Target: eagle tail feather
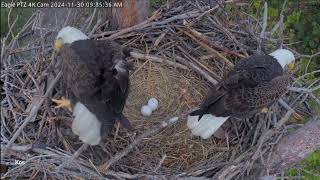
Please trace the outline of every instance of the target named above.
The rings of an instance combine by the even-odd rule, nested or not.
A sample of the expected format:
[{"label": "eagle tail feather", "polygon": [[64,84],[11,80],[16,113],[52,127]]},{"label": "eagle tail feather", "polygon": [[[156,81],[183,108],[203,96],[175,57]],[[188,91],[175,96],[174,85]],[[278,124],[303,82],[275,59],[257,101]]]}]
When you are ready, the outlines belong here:
[{"label": "eagle tail feather", "polygon": [[77,135],[82,142],[92,145],[98,145],[101,139],[100,129],[101,127],[101,123],[97,118],[85,105],[80,102],[77,102],[74,108],[73,114],[75,117],[72,123],[72,129],[73,133]]},{"label": "eagle tail feather", "polygon": [[203,139],[207,139],[213,135],[224,123],[229,117],[219,117],[209,114],[207,114],[203,116],[203,117],[195,127],[192,127],[192,134],[196,136],[199,136]]},{"label": "eagle tail feather", "polygon": [[187,125],[189,129],[193,129],[195,127],[199,124],[199,120],[201,119],[204,114],[207,114],[207,111],[203,109],[199,109],[197,110],[196,110],[190,113],[187,119]]}]

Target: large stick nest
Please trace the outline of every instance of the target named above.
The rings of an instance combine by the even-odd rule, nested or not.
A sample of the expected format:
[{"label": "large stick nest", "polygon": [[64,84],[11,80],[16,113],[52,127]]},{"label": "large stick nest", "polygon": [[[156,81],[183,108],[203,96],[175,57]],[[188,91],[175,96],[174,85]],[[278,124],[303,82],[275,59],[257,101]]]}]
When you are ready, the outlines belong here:
[{"label": "large stick nest", "polygon": [[[110,136],[97,146],[87,148],[77,157],[78,149],[82,144],[71,131],[72,116],[68,111],[54,108],[51,98],[63,96],[59,80],[61,59],[53,51],[52,46],[55,35],[62,25],[47,29],[41,22],[43,13],[36,11],[18,35],[12,36],[11,27],[8,36],[2,40],[1,50],[1,81],[3,85],[1,108],[1,145],[3,149],[1,155],[1,162],[4,169],[3,177],[13,178],[20,177],[38,177],[69,178],[78,177],[98,179],[107,178],[126,179],[142,178],[161,179],[192,177],[236,178],[259,175],[253,169],[263,169],[268,162],[274,145],[288,129],[297,127],[290,116],[296,111],[306,117],[314,113],[312,109],[307,112],[302,104],[309,100],[319,101],[310,91],[300,92],[289,91],[279,103],[274,104],[266,114],[258,114],[248,119],[230,119],[223,127],[219,138],[213,137],[205,141],[192,136],[186,125],[185,115],[196,107],[205,97],[210,87],[218,82],[224,74],[228,72],[235,62],[254,53],[267,53],[277,48],[279,43],[284,46],[280,29],[279,36],[270,34],[264,27],[265,22],[235,10],[239,7],[227,1],[217,4],[195,3],[187,1],[176,1],[159,9],[147,21],[127,29],[107,32],[108,22],[101,19],[98,10],[90,11],[89,16],[83,23],[76,20],[78,9],[70,10],[64,25],[76,25],[95,39],[112,39],[132,48],[134,52],[128,60],[134,62],[136,68],[131,74],[131,89],[124,112],[134,127],[134,131],[128,131],[120,126],[116,126]],[[150,97],[156,97],[160,103],[160,108],[151,116],[146,118],[141,115],[140,109]],[[317,82],[307,82],[303,77],[298,77],[295,86],[312,88],[317,86]],[[164,121],[176,116],[180,117],[178,121]],[[15,160],[25,161],[24,165],[15,165]],[[62,163],[66,163],[64,167],[57,169]],[[70,160],[73,153],[75,158]]]}]

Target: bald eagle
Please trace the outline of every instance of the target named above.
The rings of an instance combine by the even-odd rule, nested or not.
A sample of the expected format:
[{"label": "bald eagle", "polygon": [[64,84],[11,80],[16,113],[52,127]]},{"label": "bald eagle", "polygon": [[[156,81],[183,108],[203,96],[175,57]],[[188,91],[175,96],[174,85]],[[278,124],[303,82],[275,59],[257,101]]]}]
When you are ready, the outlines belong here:
[{"label": "bald eagle", "polygon": [[230,117],[247,118],[267,107],[271,105],[283,95],[287,90],[287,88],[291,81],[291,77],[287,70],[292,70],[294,66],[294,61],[295,59],[293,53],[288,50],[283,49],[279,49],[268,55],[255,55],[239,61],[235,66],[223,79],[217,86],[212,89],[207,98],[201,105],[199,109],[192,112],[187,119],[187,125],[189,129],[191,129],[193,135],[206,139],[213,135],[224,122]]},{"label": "bald eagle", "polygon": [[55,41],[55,48],[62,57],[62,74],[63,83],[67,93],[68,99],[63,97],[59,100],[55,99],[52,100],[57,103],[57,107],[64,107],[73,112],[74,119],[72,125],[72,130],[79,138],[83,142],[91,145],[95,145],[99,144],[101,137],[111,131],[115,122],[118,121],[129,129],[131,126],[128,120],[122,113],[128,93],[129,87],[129,72],[132,68],[131,64],[127,62],[125,58],[129,55],[129,50],[121,47],[120,45],[112,41],[103,40],[94,40],[90,39],[78,29],[69,26],[61,29],[58,34]]}]

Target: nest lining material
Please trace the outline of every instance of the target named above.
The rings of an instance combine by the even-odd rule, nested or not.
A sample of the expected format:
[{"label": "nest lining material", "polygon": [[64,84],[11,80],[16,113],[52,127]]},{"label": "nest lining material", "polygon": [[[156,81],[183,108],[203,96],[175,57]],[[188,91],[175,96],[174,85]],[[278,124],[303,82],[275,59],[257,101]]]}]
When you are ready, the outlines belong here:
[{"label": "nest lining material", "polygon": [[[135,66],[140,68],[136,71],[135,71],[131,77],[131,91],[129,95],[126,107],[124,112],[127,117],[132,120],[134,127],[141,133],[151,128],[162,121],[166,118],[177,116],[187,111],[192,109],[203,100],[207,90],[207,83],[193,73],[166,66],[160,66],[156,63],[148,62],[142,63],[138,61]],[[196,142],[197,140],[192,139],[190,133],[187,128],[185,120],[153,136],[146,139],[142,148],[137,156],[133,155],[134,158],[131,161],[130,165],[137,163],[137,167],[143,167],[146,165],[144,159],[146,158],[158,162],[165,154],[167,157],[164,162],[164,165],[169,168],[174,167],[178,164],[183,168],[189,168],[193,162],[198,161],[195,159],[203,159],[194,155],[203,146]],[[147,102],[149,97],[156,97],[159,101],[160,107],[149,117],[141,116],[140,107]],[[141,156],[145,157],[140,159],[142,160],[138,162],[135,158]],[[207,147],[208,149],[211,143],[207,143]]]}]

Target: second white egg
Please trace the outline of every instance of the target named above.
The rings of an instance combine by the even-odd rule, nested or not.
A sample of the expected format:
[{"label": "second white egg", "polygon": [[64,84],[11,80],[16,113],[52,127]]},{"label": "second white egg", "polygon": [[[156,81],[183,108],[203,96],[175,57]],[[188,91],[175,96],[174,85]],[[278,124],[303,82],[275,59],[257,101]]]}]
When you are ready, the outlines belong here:
[{"label": "second white egg", "polygon": [[152,111],[156,110],[158,108],[158,104],[159,104],[158,100],[154,98],[151,98],[150,100],[149,98],[148,105]]},{"label": "second white egg", "polygon": [[143,107],[142,105],[141,112],[143,116],[150,116],[152,114],[152,110],[151,109],[148,105],[144,105]]}]

